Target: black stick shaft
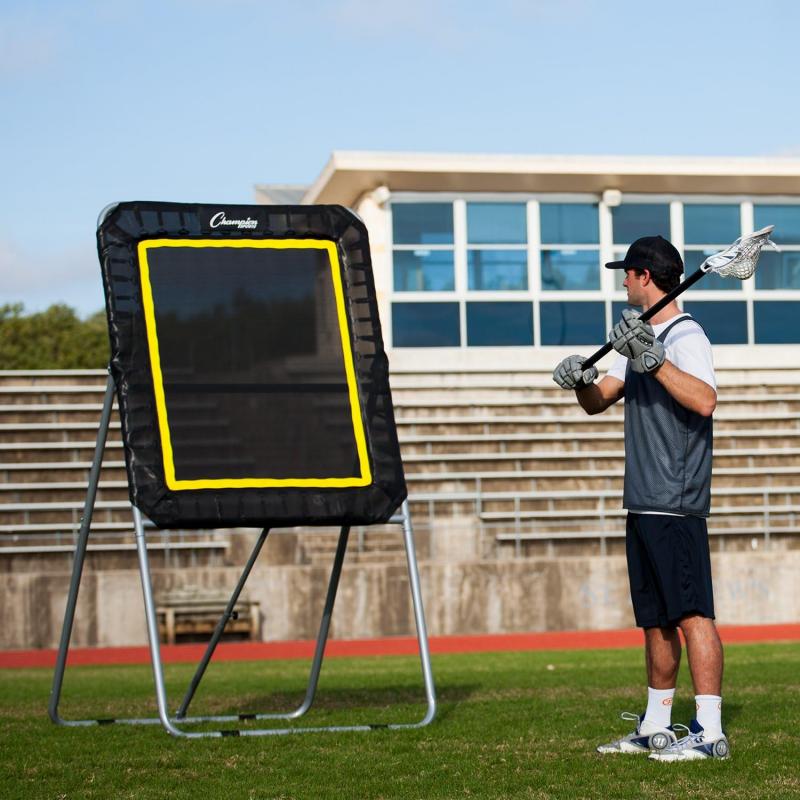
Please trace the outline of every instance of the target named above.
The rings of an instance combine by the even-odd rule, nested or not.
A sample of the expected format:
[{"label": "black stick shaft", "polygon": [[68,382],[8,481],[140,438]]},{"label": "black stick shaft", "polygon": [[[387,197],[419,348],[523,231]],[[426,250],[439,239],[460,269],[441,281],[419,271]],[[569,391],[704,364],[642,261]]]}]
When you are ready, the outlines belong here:
[{"label": "black stick shaft", "polygon": [[[650,319],[706,274],[702,269],[698,269],[691,275],[647,310],[640,317],[641,321],[646,321]],[[608,342],[599,349],[589,358],[583,363],[582,368],[585,370],[592,366],[613,349],[612,343]]]}]

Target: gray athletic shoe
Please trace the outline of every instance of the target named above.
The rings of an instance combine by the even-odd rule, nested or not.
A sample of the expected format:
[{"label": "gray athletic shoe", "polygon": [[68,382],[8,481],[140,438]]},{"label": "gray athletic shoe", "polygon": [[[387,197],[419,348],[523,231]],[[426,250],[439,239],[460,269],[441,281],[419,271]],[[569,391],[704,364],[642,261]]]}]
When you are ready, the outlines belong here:
[{"label": "gray athletic shoe", "polygon": [[709,759],[730,759],[730,748],[728,740],[724,733],[717,737],[707,737],[703,728],[693,719],[687,729],[683,726],[677,726],[687,730],[688,734],[662,750],[652,752],[648,758],[667,762]]},{"label": "gray athletic shoe", "polygon": [[598,753],[604,754],[619,753],[633,754],[640,753],[652,753],[661,751],[668,747],[675,742],[677,737],[671,727],[664,728],[656,725],[640,716],[629,712],[623,712],[620,718],[636,722],[636,730],[620,739],[607,744],[600,745],[596,748]]}]

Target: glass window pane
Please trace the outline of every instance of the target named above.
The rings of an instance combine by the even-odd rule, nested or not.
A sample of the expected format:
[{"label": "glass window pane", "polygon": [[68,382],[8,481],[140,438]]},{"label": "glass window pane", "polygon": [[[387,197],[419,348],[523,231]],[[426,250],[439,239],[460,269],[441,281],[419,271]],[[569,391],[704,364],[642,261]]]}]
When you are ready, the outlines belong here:
[{"label": "glass window pane", "polygon": [[[731,277],[724,278],[714,273],[709,273],[686,292],[705,291],[718,291],[722,290],[733,291],[741,291],[743,286],[742,281]],[[696,271],[707,257],[719,251],[719,247],[710,249],[698,250],[693,251],[689,250],[685,251],[684,257],[685,275],[689,276]]]},{"label": "glass window pane", "polygon": [[755,275],[757,289],[800,289],[800,252],[785,251],[779,253],[771,250],[763,249]]},{"label": "glass window pane", "polygon": [[600,279],[599,250],[541,250],[541,281],[543,290],[600,290]]},{"label": "glass window pane", "polygon": [[545,244],[593,244],[599,242],[599,227],[598,208],[597,204],[541,203],[540,208],[541,230],[541,241]]},{"label": "glass window pane", "polygon": [[521,302],[467,302],[467,340],[469,346],[529,346],[533,344],[533,308],[531,303]]},{"label": "glass window pane", "polygon": [[605,327],[605,311],[603,302],[542,302],[540,306],[541,314],[541,339],[543,345],[570,345],[601,346],[608,336]]},{"label": "glass window pane", "polygon": [[468,255],[468,289],[473,290],[524,290],[528,289],[527,268],[527,251],[523,250],[469,250]]},{"label": "glass window pane", "polygon": [[754,306],[755,343],[800,343],[800,326],[796,323],[800,316],[800,302],[790,301],[755,301]]},{"label": "glass window pane", "polygon": [[398,347],[439,347],[460,345],[459,322],[459,303],[433,303],[392,303],[392,314],[393,346]]},{"label": "glass window pane", "polygon": [[712,345],[735,344],[747,344],[747,310],[745,302],[713,301],[686,301],[683,305],[685,311],[693,316],[705,331]]},{"label": "glass window pane", "polygon": [[740,209],[738,205],[711,204],[685,204],[684,209],[684,243],[689,244],[700,244],[713,243],[720,244],[732,242],[740,235]]},{"label": "glass window pane", "polygon": [[454,257],[452,251],[420,250],[411,251],[397,250],[393,252],[394,272],[394,288],[396,292],[409,291],[452,291],[454,287]]},{"label": "glass window pane", "polygon": [[468,242],[476,244],[525,244],[527,240],[526,205],[522,203],[467,203],[467,222]]},{"label": "glass window pane", "polygon": [[452,244],[454,240],[453,235],[453,207],[451,203],[400,203],[392,205],[393,240],[394,244]]},{"label": "glass window pane", "polygon": [[613,227],[613,239],[614,243],[629,244],[643,236],[660,235],[670,240],[670,210],[668,204],[636,204],[630,203],[611,208]]},{"label": "glass window pane", "polygon": [[754,226],[756,230],[769,225],[775,225],[775,230],[769,237],[778,244],[783,243],[789,244],[794,243],[800,243],[800,205],[754,205]]}]

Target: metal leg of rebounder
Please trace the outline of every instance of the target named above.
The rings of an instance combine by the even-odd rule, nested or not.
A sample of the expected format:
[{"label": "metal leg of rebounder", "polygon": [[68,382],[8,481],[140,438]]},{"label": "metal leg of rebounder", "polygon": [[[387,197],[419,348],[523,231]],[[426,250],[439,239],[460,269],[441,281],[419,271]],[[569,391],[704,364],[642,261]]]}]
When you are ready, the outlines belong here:
[{"label": "metal leg of rebounder", "polygon": [[234,611],[235,606],[266,539],[270,529],[264,528],[260,535],[224,611],[218,622],[202,659],[198,666],[176,715],[177,719],[181,720],[185,719],[187,710],[218,644],[226,626]]},{"label": "metal leg of rebounder", "polygon": [[88,487],[73,563],[73,569],[69,587],[65,612],[48,708],[49,716],[54,723],[61,725],[88,725],[97,724],[97,720],[68,721],[61,718],[59,714],[59,706],[67,658],[73,626],[80,583],[84,564],[103,456],[114,398],[114,380],[109,373],[106,388],[92,465],[90,471]]},{"label": "metal leg of rebounder", "polygon": [[[419,574],[408,507],[405,503],[401,514],[393,518],[392,523],[402,523],[414,612],[428,709],[421,721],[414,723],[394,723],[375,725],[355,725],[261,729],[238,729],[219,731],[181,731],[174,723],[226,722],[230,721],[270,719],[294,719],[305,713],[311,706],[316,690],[320,673],[349,533],[349,527],[342,528],[332,571],[305,698],[302,704],[294,711],[283,714],[244,714],[225,716],[204,716],[170,720],[160,654],[159,637],[143,528],[138,510],[134,509],[137,543],[151,653],[159,714],[162,725],[172,735],[193,738],[229,736],[262,736],[312,732],[368,731],[377,728],[401,729],[422,727],[430,723],[436,714],[436,699],[420,587]],[[192,684],[195,690],[202,675],[199,669]],[[184,701],[187,707],[193,693],[191,689]],[[214,650],[211,646],[207,652],[208,658]],[[240,579],[239,591],[245,582]]]},{"label": "metal leg of rebounder", "polygon": [[427,702],[427,711],[421,722],[396,724],[214,731],[188,733],[177,728],[175,723],[193,723],[272,719],[296,719],[306,713],[312,705],[316,693],[350,530],[346,525],[341,529],[304,700],[294,711],[279,713],[205,717],[184,717],[211,659],[228,620],[268,534],[267,528],[260,536],[193,678],[176,717],[170,720],[160,654],[159,636],[142,517],[137,508],[133,508],[137,550],[144,597],[145,609],[159,716],[155,718],[64,720],[59,716],[58,709],[94,506],[113,402],[114,384],[109,375],[74,561],[48,712],[54,723],[70,726],[87,726],[114,722],[129,724],[161,724],[173,735],[193,738],[229,735],[261,736],[316,731],[370,730],[376,727],[400,728],[419,727],[429,724],[435,715],[436,709],[435,693],[413,536],[407,501],[403,505],[401,513],[392,518],[391,523],[402,524],[419,648]]},{"label": "metal leg of rebounder", "polygon": [[[390,725],[391,728],[424,727],[432,721],[436,713],[436,703],[435,688],[430,657],[429,645],[422,598],[419,572],[408,501],[402,504],[400,519],[403,529],[410,584],[417,634],[421,666],[427,701],[427,712],[419,723]],[[396,517],[391,520],[396,522]]]},{"label": "metal leg of rebounder", "polygon": [[[253,713],[234,715],[224,715],[204,716],[187,718],[186,722],[223,722],[249,720],[281,719],[288,720],[299,718],[307,712],[312,704],[316,693],[336,597],[349,536],[350,526],[342,526],[340,533],[328,587],[305,696],[303,701],[294,711],[271,713]],[[199,669],[177,715],[181,721],[202,673]]]}]

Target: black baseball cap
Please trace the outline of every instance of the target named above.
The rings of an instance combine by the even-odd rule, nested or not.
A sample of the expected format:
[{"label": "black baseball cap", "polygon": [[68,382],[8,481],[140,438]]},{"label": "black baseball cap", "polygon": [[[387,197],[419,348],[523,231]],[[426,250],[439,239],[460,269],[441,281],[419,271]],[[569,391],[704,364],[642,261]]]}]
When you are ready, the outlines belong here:
[{"label": "black baseball cap", "polygon": [[623,260],[605,263],[605,267],[609,269],[648,269],[654,277],[678,277],[684,272],[684,266],[680,255],[676,248],[667,240],[660,236],[641,237],[631,244]]}]

